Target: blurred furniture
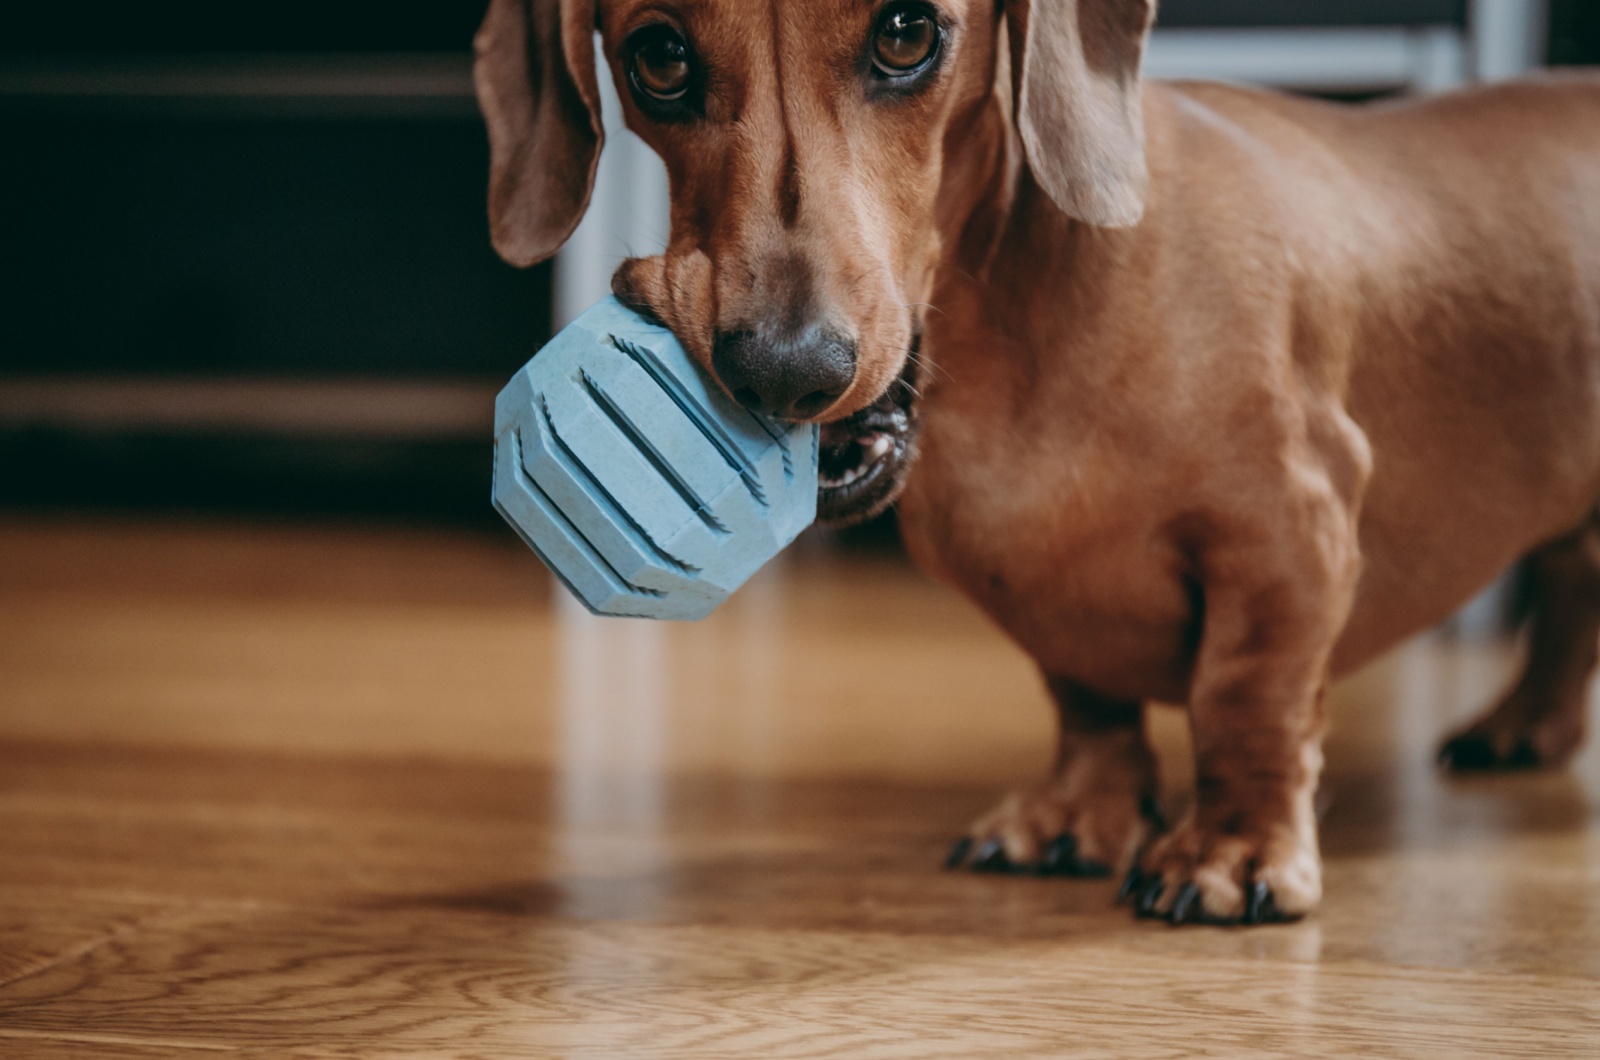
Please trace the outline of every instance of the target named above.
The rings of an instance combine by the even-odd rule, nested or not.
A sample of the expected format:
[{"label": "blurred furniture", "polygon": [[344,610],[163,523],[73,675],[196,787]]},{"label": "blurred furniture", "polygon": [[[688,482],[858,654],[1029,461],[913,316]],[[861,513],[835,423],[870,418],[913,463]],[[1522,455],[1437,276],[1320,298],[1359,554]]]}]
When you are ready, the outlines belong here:
[{"label": "blurred furniture", "polygon": [[[614,135],[603,158],[592,211],[554,268],[514,271],[492,256],[483,211],[487,151],[472,95],[468,47],[485,0],[445,0],[415,7],[370,0],[293,0],[248,8],[189,0],[133,5],[87,0],[77,5],[14,5],[0,16],[0,122],[8,163],[0,168],[0,330],[0,500],[82,503],[88,471],[96,499],[250,507],[374,505],[397,513],[427,505],[486,514],[489,408],[494,389],[559,325],[603,293],[618,259],[658,248],[668,227],[661,163],[631,133]],[[1352,97],[1432,89],[1519,72],[1535,60],[1544,36],[1544,0],[1164,0],[1148,66],[1155,76],[1223,78]],[[1563,57],[1590,58],[1600,33],[1592,0],[1549,0]],[[608,81],[608,124],[619,125]]]},{"label": "blurred furniture", "polygon": [[517,271],[498,261],[489,246],[483,204],[488,152],[472,95],[468,49],[483,0],[399,6],[371,0],[295,0],[249,9],[183,0],[130,5],[88,0],[80,5],[17,5],[0,16],[0,124],[8,158],[0,173],[0,285],[0,499],[13,502],[281,509],[487,513],[488,443],[494,391],[549,333],[551,269]]},{"label": "blurred furniture", "polygon": [[1369,94],[1399,91],[1442,91],[1468,82],[1513,77],[1542,62],[1547,14],[1542,0],[1166,0],[1160,6],[1157,31],[1150,47],[1147,70],[1156,77],[1245,81],[1298,90],[1340,94]]}]

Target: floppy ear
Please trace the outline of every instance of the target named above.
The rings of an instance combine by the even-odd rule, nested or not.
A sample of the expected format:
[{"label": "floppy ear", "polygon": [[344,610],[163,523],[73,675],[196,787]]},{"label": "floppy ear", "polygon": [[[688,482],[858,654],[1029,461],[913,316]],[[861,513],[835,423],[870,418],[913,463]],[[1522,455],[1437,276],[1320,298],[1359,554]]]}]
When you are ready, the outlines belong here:
[{"label": "floppy ear", "polygon": [[492,244],[506,261],[522,267],[551,257],[578,226],[590,199],[603,136],[593,45],[595,22],[594,0],[493,0],[474,41],[476,93],[488,128],[491,149],[489,211]]},{"label": "floppy ear", "polygon": [[1154,0],[1005,0],[1017,125],[1033,176],[1054,202],[1067,213],[1090,224],[1113,227],[1134,225],[1142,217],[1148,180],[1140,90],[1140,71],[1145,43],[1154,14]]}]

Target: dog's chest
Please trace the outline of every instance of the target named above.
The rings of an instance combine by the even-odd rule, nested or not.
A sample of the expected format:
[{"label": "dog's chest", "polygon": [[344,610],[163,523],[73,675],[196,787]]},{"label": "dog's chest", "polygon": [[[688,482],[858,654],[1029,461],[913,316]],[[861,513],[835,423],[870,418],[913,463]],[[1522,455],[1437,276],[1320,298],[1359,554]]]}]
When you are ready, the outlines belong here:
[{"label": "dog's chest", "polygon": [[1199,612],[1194,592],[1185,582],[1182,559],[1160,531],[1159,506],[1142,494],[1139,476],[1096,446],[1049,436],[934,400],[926,407],[921,457],[899,506],[907,547],[921,567],[962,590],[994,618],[1049,674],[1075,679],[1109,694],[1181,700],[1187,685]]}]

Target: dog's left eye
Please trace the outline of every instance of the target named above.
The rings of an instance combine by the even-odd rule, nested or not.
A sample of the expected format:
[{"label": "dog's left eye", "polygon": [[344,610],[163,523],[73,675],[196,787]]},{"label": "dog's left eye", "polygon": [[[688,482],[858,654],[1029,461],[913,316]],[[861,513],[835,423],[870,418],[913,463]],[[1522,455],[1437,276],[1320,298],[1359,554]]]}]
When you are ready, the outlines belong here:
[{"label": "dog's left eye", "polygon": [[692,74],[692,66],[687,43],[677,31],[667,26],[655,26],[639,35],[642,39],[636,42],[632,63],[632,80],[643,93],[661,102],[673,102],[682,99],[688,91]]},{"label": "dog's left eye", "polygon": [[916,72],[928,62],[937,48],[940,32],[938,25],[931,13],[918,6],[909,5],[890,9],[879,24],[872,55],[874,65],[882,73],[891,77],[902,77]]}]

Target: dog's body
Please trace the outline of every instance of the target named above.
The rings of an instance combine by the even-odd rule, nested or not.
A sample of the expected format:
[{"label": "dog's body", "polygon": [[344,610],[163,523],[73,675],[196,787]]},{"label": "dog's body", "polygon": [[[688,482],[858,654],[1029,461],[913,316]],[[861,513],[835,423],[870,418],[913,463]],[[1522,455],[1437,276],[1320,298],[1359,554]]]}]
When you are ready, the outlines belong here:
[{"label": "dog's body", "polygon": [[[980,260],[952,260],[935,287],[924,347],[938,371],[925,381],[921,458],[899,507],[916,558],[968,592],[1050,672],[1128,699],[1187,700],[1203,614],[1205,550],[1235,522],[1251,523],[1264,540],[1308,506],[1337,523],[1359,521],[1360,574],[1352,614],[1331,656],[1337,675],[1444,617],[1532,546],[1579,528],[1600,501],[1600,79],[1518,84],[1421,103],[1358,110],[1213,85],[1147,85],[1145,106],[1152,176],[1145,220],[1135,229],[1094,229],[1061,217],[1025,187]],[[1248,561],[1265,575],[1277,556]],[[1284,557],[1293,582],[1303,559]]]},{"label": "dog's body", "polygon": [[[1345,108],[1221,86],[1140,84],[1137,69],[1154,8],[1147,0],[892,0],[876,4],[496,0],[479,39],[479,84],[496,154],[491,204],[497,247],[518,262],[552,253],[580,216],[600,139],[589,36],[598,22],[631,126],[661,151],[673,181],[673,234],[665,255],[626,263],[614,283],[620,297],[665,321],[740,400],[775,414],[824,420],[825,513],[848,519],[882,508],[904,484],[901,519],[914,558],[968,593],[1038,661],[1060,708],[1061,742],[1051,777],[979,821],[952,861],[1090,875],[1127,863],[1138,910],[1184,919],[1257,920],[1306,912],[1321,896],[1313,804],[1326,682],[1439,619],[1530,549],[1537,593],[1529,671],[1500,707],[1448,746],[1459,766],[1563,760],[1582,738],[1584,691],[1600,639],[1600,79],[1534,82],[1414,104]],[[1154,764],[1140,727],[1148,699],[1189,704],[1200,789],[1189,817],[1151,839]]]},{"label": "dog's body", "polygon": [[[980,260],[953,261],[936,286],[926,348],[939,369],[923,401],[922,456],[899,507],[907,541],[918,561],[964,589],[1040,663],[1067,714],[1089,722],[1146,700],[1194,703],[1213,625],[1229,620],[1267,674],[1233,654],[1246,681],[1281,681],[1271,712],[1298,701],[1301,731],[1317,731],[1321,684],[1441,619],[1530,548],[1579,534],[1580,544],[1552,549],[1567,615],[1533,689],[1478,734],[1479,757],[1565,759],[1581,735],[1584,681],[1593,662],[1597,549],[1585,531],[1600,500],[1600,80],[1516,84],[1424,103],[1353,110],[1215,86],[1148,86],[1145,103],[1152,176],[1145,220],[1135,229],[1093,229],[1052,214],[1025,185]],[[999,841],[1001,862],[1037,865],[1056,833],[1072,834],[1079,862],[1125,863],[1144,834],[1131,809],[1153,778],[1149,758],[1126,733],[1080,760],[1069,735],[1055,775],[978,823],[975,839]],[[1203,723],[1225,748],[1270,732],[1247,693]],[[1290,816],[1308,819],[1315,768],[1268,775],[1267,784],[1298,790]],[[1317,893],[1288,872],[1273,881],[1280,903],[1301,912]],[[1151,863],[1152,876],[1205,858],[1205,841]],[[1152,911],[1169,911],[1183,882],[1147,892]],[[1109,807],[1083,795],[1085,787],[1113,794]]]}]

